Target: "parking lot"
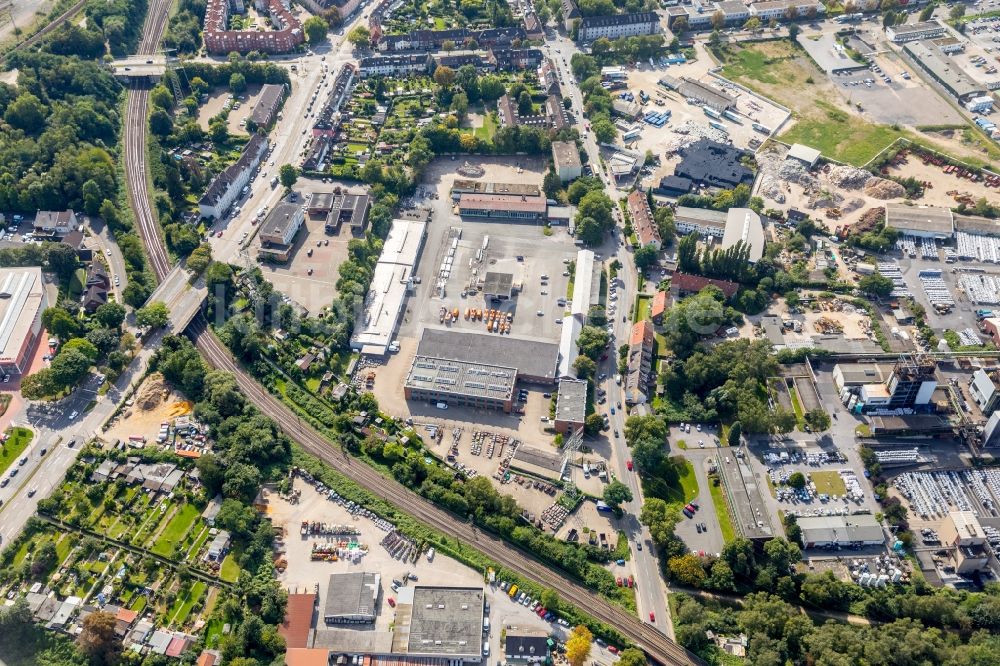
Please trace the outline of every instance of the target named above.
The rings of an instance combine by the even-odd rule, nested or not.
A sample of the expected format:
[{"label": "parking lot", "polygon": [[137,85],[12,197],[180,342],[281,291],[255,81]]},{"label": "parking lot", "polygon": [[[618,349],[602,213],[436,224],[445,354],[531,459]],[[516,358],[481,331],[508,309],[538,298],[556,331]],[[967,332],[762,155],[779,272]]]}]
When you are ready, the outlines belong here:
[{"label": "parking lot", "polygon": [[[976,267],[990,268],[977,262],[965,262],[949,265],[941,261],[919,258],[902,257],[897,261],[910,294],[925,308],[928,325],[937,332],[947,329],[958,331],[969,329],[978,329],[975,310],[981,307],[971,302],[965,294],[958,287],[963,274],[958,272],[961,268]],[[921,281],[920,271],[937,269],[941,271],[941,278],[951,297],[954,301],[954,305],[950,312],[944,313],[936,311]],[[995,271],[995,266],[990,269]]]}]

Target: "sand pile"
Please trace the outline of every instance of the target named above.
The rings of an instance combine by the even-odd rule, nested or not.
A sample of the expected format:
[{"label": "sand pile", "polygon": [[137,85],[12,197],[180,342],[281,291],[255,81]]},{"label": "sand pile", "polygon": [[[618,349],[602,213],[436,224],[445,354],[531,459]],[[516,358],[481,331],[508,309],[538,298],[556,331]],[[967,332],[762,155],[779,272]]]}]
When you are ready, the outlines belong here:
[{"label": "sand pile", "polygon": [[135,404],[139,409],[148,410],[155,408],[161,403],[168,388],[161,373],[153,373],[145,381],[136,396]]},{"label": "sand pile", "polygon": [[872,174],[865,170],[859,168],[848,166],[839,165],[832,168],[829,173],[830,181],[835,185],[847,189],[859,189],[864,187],[869,180],[873,178]]},{"label": "sand pile", "polygon": [[872,177],[866,184],[864,190],[867,195],[877,199],[884,200],[903,197],[906,192],[904,187],[895,181],[876,177]]}]

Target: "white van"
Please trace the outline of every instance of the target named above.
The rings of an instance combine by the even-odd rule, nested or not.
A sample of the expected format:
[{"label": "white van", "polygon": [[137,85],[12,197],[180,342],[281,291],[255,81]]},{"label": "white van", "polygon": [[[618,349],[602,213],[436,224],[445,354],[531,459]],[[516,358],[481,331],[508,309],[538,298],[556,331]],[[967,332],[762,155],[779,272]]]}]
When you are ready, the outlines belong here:
[{"label": "white van", "polygon": [[444,410],[448,409],[448,404],[444,402],[439,402],[434,406],[439,409]]},{"label": "white van", "polygon": [[489,657],[490,653],[490,648],[489,643],[488,641],[484,641],[483,646],[483,654],[485,657]]}]

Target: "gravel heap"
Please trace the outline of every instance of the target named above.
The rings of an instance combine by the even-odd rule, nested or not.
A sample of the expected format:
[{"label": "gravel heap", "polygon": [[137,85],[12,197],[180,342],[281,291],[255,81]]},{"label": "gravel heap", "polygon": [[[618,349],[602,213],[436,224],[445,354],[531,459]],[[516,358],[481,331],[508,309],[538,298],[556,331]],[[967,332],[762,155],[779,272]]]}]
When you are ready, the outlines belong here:
[{"label": "gravel heap", "polygon": [[884,200],[903,197],[906,192],[904,187],[898,183],[894,181],[877,177],[872,177],[866,184],[864,190],[867,195],[877,199]]},{"label": "gravel heap", "polygon": [[808,191],[818,188],[818,182],[800,162],[786,160],[784,154],[771,150],[757,154],[756,158],[761,174],[759,194],[780,204],[785,202],[785,183],[796,183]]},{"label": "gravel heap", "polygon": [[829,174],[829,179],[835,185],[847,189],[859,189],[864,187],[869,180],[873,178],[872,174],[865,170],[855,167],[838,165],[831,168]]},{"label": "gravel heap", "polygon": [[688,120],[672,128],[675,135],[665,142],[665,150],[668,154],[676,152],[702,138],[706,138],[719,143],[726,143],[729,138],[727,134],[717,129]]}]

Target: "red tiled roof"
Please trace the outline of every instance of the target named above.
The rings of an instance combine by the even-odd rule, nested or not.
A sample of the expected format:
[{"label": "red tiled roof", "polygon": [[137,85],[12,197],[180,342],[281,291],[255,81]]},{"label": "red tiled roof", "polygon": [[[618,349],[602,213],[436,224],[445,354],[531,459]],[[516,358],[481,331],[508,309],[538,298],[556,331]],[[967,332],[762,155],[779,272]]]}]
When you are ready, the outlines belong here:
[{"label": "red tiled roof", "polygon": [[289,594],[287,603],[285,620],[279,628],[279,632],[285,639],[287,648],[306,648],[309,634],[311,629],[316,598],[316,594]]},{"label": "red tiled roof", "polygon": [[188,638],[181,636],[174,636],[169,643],[164,654],[169,657],[179,657],[186,650],[190,643]]},{"label": "red tiled roof", "polygon": [[138,612],[125,608],[120,608],[116,615],[116,620],[124,622],[130,624],[135,621],[138,616]]},{"label": "red tiled roof", "polygon": [[286,650],[285,661],[286,666],[328,666],[330,650],[326,649],[316,649],[292,648]]},{"label": "red tiled roof", "polygon": [[671,277],[671,286],[685,292],[697,292],[710,285],[718,287],[728,299],[735,295],[739,288],[738,284],[730,281],[710,278],[677,272]]},{"label": "red tiled roof", "polygon": [[661,316],[664,312],[666,308],[667,292],[665,291],[658,291],[653,297],[650,312],[651,316],[655,318]]},{"label": "red tiled roof", "polygon": [[544,214],[546,210],[546,199],[541,196],[494,195],[461,194],[459,204],[460,208],[475,208],[501,210],[519,210]]},{"label": "red tiled roof", "polygon": [[203,651],[200,655],[196,663],[196,666],[214,666],[217,660],[217,656],[213,653],[208,651]]},{"label": "red tiled roof", "polygon": [[630,340],[630,346],[645,345],[651,345],[655,339],[655,332],[652,323],[647,320],[642,320],[634,324],[631,331]]},{"label": "red tiled roof", "polygon": [[628,206],[632,219],[633,227],[641,245],[660,244],[661,239],[645,194],[640,190],[633,190],[628,197]]}]

